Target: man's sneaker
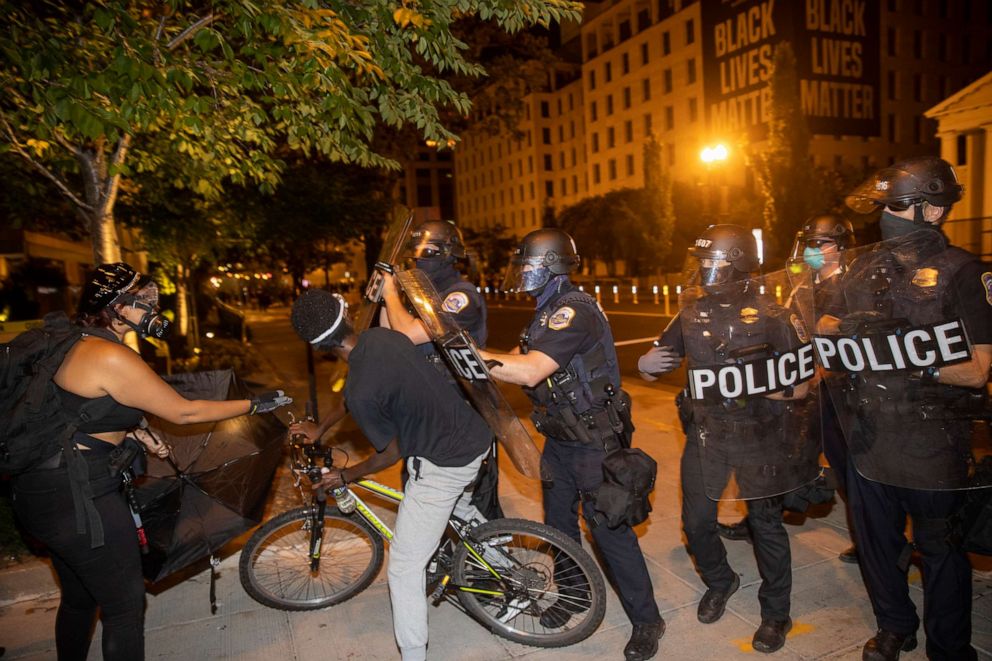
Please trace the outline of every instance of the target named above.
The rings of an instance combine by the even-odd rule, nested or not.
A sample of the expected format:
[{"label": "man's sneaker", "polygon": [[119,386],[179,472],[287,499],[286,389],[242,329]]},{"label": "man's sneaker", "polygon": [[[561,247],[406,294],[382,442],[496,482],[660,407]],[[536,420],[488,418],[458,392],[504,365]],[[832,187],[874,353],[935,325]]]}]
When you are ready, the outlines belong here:
[{"label": "man's sneaker", "polygon": [[840,553],[838,557],[843,562],[850,564],[858,564],[859,562],[856,546],[852,545],[852,546],[845,550]]},{"label": "man's sneaker", "polygon": [[742,540],[751,541],[751,531],[747,516],[735,524],[729,524],[717,523],[718,534],[725,539],[732,540]]},{"label": "man's sneaker", "polygon": [[713,623],[719,620],[724,613],[728,599],[738,590],[740,583],[740,577],[735,572],[733,581],[729,588],[725,591],[721,591],[713,589],[708,589],[701,600],[697,610],[697,617],[699,621],[706,624]]},{"label": "man's sneaker", "polygon": [[905,634],[898,634],[885,630],[879,629],[874,637],[864,645],[862,657],[863,661],[894,661],[898,659],[901,651],[910,651],[916,648],[918,643],[915,633]]},{"label": "man's sneaker", "polygon": [[765,653],[771,653],[780,649],[784,646],[786,639],[786,635],[791,629],[793,625],[791,618],[787,618],[783,620],[762,619],[761,624],[753,636],[752,645],[755,650]]},{"label": "man's sneaker", "polygon": [[645,661],[654,657],[658,650],[659,639],[665,634],[665,621],[660,619],[657,623],[649,624],[634,625],[631,636],[624,649],[624,656],[627,661]]}]

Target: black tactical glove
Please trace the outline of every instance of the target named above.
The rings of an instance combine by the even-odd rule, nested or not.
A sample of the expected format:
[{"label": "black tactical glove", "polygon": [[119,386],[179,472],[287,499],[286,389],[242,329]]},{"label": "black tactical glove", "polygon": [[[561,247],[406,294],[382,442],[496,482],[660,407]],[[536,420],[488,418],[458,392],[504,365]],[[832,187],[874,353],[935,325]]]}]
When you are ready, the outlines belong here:
[{"label": "black tactical glove", "polygon": [[668,373],[677,369],[681,365],[682,359],[670,346],[655,346],[639,358],[638,363],[638,368],[641,373],[653,376]]},{"label": "black tactical glove", "polygon": [[878,322],[885,319],[885,315],[877,311],[861,311],[847,314],[841,319],[839,327],[841,334],[846,335],[853,335],[859,332],[863,332],[866,327],[870,327],[873,322]]},{"label": "black tactical glove", "polygon": [[280,390],[275,390],[259,394],[250,400],[249,416],[258,413],[263,413],[270,412],[282,406],[293,403],[293,399],[285,395],[284,391]]}]

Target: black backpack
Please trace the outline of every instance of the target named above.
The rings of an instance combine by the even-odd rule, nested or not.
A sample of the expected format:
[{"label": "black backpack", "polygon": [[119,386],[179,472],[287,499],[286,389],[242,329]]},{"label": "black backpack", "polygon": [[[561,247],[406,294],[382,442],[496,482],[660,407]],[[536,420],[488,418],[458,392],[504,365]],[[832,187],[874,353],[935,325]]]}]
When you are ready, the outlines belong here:
[{"label": "black backpack", "polygon": [[26,331],[7,343],[0,344],[0,418],[5,422],[0,428],[0,474],[12,476],[28,472],[62,450],[64,454],[74,497],[77,531],[84,533],[87,519],[94,548],[103,544],[103,529],[92,501],[86,464],[71,439],[81,421],[100,415],[98,409],[107,405],[106,401],[94,400],[92,406],[84,405],[78,417],[63,411],[53,378],[70,349],[83,337],[83,329],[73,324],[64,312],[53,312],[45,316],[43,326]]},{"label": "black backpack", "polygon": [[657,471],[657,464],[652,458],[640,449],[632,448],[621,448],[608,453],[602,463],[604,479],[596,494],[595,505],[596,513],[604,518],[608,528],[616,528],[624,523],[633,526],[645,521],[652,509],[648,497],[654,487]]}]

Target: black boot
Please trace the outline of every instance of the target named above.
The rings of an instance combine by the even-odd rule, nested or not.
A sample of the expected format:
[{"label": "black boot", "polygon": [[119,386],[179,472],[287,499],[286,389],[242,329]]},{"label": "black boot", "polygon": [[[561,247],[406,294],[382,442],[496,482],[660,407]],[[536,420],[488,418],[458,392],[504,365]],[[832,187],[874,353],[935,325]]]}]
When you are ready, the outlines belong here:
[{"label": "black boot", "polygon": [[634,624],[630,639],[624,649],[624,656],[627,661],[645,661],[654,657],[658,649],[658,642],[665,632],[665,620],[659,620],[656,624]]},{"label": "black boot", "polygon": [[838,557],[843,562],[851,564],[858,564],[859,562],[857,554],[857,550],[856,546],[852,546],[840,553]]},{"label": "black boot", "polygon": [[918,643],[915,633],[905,634],[899,634],[879,629],[874,637],[864,645],[862,657],[863,661],[896,661],[899,657],[901,651],[910,651],[916,648]]},{"label": "black boot", "polygon": [[717,523],[718,534],[725,539],[732,540],[742,540],[751,541],[751,531],[747,516],[739,522],[735,524],[729,524]]},{"label": "black boot", "polygon": [[701,600],[697,610],[697,617],[700,622],[707,624],[715,622],[721,618],[724,613],[728,599],[738,590],[740,583],[740,577],[735,572],[733,581],[730,587],[725,591],[720,591],[713,589],[708,589]]},{"label": "black boot", "polygon": [[791,629],[793,624],[791,618],[788,617],[783,620],[775,620],[763,618],[761,624],[754,634],[752,642],[753,648],[757,651],[765,653],[771,653],[780,649],[784,646],[786,639],[786,635]]}]

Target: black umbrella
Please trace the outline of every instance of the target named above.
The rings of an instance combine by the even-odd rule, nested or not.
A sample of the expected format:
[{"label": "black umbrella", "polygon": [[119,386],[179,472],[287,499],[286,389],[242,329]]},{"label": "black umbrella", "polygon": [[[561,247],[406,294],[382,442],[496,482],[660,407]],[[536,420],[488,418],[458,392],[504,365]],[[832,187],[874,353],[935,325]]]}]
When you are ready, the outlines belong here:
[{"label": "black umbrella", "polygon": [[[135,495],[148,540],[149,551],[145,558],[145,576],[152,581],[157,581],[197,561],[211,556],[229,541],[258,523],[280,458],[287,427],[272,414],[243,416],[219,422],[177,426],[155,417],[148,418],[151,432],[171,447],[171,456],[165,461],[150,456],[147,474],[136,480]],[[250,398],[250,392],[230,370],[169,376],[165,380],[187,398],[217,400]]]}]

